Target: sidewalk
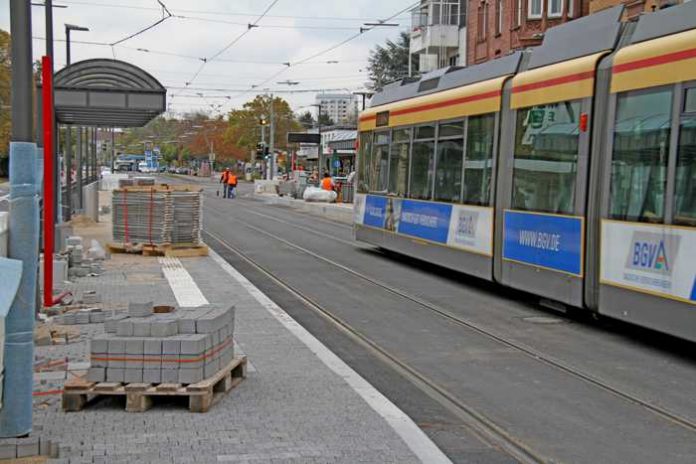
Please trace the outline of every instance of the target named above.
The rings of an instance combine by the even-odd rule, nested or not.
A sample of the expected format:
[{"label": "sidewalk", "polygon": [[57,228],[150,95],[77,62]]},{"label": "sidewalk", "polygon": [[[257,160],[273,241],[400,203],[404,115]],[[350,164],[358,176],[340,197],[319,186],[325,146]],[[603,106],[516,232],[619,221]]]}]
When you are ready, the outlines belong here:
[{"label": "sidewalk", "polygon": [[[104,331],[103,324],[78,325],[82,333],[74,344],[36,347],[36,357],[42,363],[59,363],[67,358],[68,365],[56,371],[35,373],[34,433],[59,444],[61,456],[53,462],[74,463],[191,463],[195,462],[276,463],[442,463],[450,462],[413,422],[215,253],[210,256],[167,261],[192,278],[169,281],[162,269],[164,258],[116,254],[105,262],[102,276],[79,278],[69,287],[76,293],[93,289],[101,295],[104,309],[124,310],[130,301],[152,300],[157,304],[174,304],[197,297],[199,304],[236,305],[235,351],[249,357],[248,377],[205,414],[190,413],[183,404],[155,402],[154,408],[142,413],[126,413],[123,400],[107,398],[88,405],[81,412],[65,413],[61,411],[59,391],[65,380],[65,370],[79,372],[87,366],[89,339]],[[75,235],[103,238],[103,226],[93,226],[88,229],[76,228]]]},{"label": "sidewalk", "polygon": [[254,192],[254,198],[259,199],[269,204],[284,206],[314,215],[322,216],[329,219],[352,225],[353,221],[353,203],[331,203],[309,202],[299,199],[294,199],[286,196],[282,197],[274,194],[262,193],[258,193]]}]

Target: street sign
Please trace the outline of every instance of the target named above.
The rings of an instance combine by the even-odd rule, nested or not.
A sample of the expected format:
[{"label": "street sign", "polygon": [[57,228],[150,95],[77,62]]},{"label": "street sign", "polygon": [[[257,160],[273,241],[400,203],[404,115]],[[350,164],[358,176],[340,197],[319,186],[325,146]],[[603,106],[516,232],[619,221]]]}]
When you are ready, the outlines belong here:
[{"label": "street sign", "polygon": [[288,143],[308,143],[317,144],[321,143],[321,135],[316,133],[310,133],[288,132]]}]

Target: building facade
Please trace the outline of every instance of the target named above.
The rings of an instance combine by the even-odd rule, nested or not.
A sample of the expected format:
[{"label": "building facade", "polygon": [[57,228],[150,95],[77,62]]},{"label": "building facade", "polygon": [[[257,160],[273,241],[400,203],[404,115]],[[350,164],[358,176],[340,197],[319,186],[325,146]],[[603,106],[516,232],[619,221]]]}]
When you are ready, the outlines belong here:
[{"label": "building facade", "polygon": [[412,19],[410,37],[410,63],[411,69],[415,69],[417,63],[420,73],[426,73],[436,69],[452,66],[465,66],[467,62],[467,0],[421,0],[420,5],[411,11]]},{"label": "building facade", "polygon": [[543,39],[545,31],[549,28],[582,16],[594,13],[621,4],[625,5],[625,20],[634,20],[641,14],[657,10],[681,3],[683,0],[469,0],[467,32],[468,36],[467,60],[468,64],[477,64],[506,55],[516,50],[539,45]]},{"label": "building facade", "polygon": [[334,123],[339,125],[344,124],[349,124],[355,122],[358,110],[357,101],[354,95],[350,94],[318,94],[316,97],[316,103],[321,105],[321,112],[329,117]]}]

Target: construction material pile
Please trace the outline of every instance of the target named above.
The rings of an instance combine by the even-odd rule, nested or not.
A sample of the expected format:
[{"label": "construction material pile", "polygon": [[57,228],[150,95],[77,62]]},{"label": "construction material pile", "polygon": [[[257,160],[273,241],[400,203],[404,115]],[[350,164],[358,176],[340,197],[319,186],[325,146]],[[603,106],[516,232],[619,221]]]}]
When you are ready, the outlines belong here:
[{"label": "construction material pile", "polygon": [[95,337],[90,343],[91,363],[87,379],[94,382],[157,383],[174,383],[189,384],[199,382],[214,375],[229,364],[234,359],[233,333],[234,329],[234,306],[228,308],[210,307],[187,309],[161,314],[153,313],[153,304],[149,303],[131,303],[128,314],[119,314],[107,319],[105,323],[106,334]]},{"label": "construction material pile", "polygon": [[200,192],[184,191],[174,191],[172,194],[174,209],[174,222],[172,232],[172,243],[188,243],[196,245],[200,243],[200,237],[202,213],[202,209],[201,196]]},{"label": "construction material pile", "polygon": [[115,242],[158,246],[182,244],[198,245],[200,241],[202,199],[201,188],[160,185],[158,186],[125,187],[113,191],[112,203],[113,219],[113,238]]}]

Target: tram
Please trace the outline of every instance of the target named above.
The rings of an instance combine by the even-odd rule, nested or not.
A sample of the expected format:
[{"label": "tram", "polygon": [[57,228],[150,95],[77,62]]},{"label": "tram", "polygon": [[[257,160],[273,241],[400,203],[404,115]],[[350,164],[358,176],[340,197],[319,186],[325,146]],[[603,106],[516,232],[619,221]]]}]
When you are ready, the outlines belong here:
[{"label": "tram", "polygon": [[622,5],[547,30],[541,46],[472,67],[445,69],[390,84],[373,97],[372,106],[360,115],[357,193],[354,208],[355,238],[361,241],[537,295],[546,300],[591,311],[696,342],[696,1],[641,16],[637,22],[622,23]]}]

